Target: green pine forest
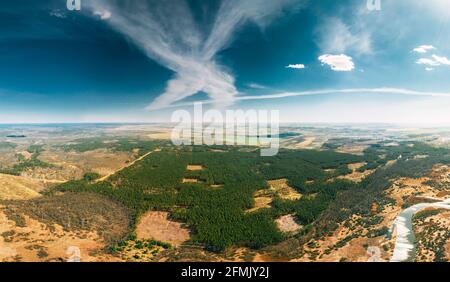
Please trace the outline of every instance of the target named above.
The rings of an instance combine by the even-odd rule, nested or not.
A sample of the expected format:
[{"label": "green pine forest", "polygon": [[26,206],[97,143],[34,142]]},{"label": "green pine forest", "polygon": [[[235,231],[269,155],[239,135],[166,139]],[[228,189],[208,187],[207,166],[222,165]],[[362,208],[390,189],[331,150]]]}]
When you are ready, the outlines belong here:
[{"label": "green pine forest", "polygon": [[[367,149],[363,156],[337,153],[326,147],[322,150],[281,150],[276,157],[260,157],[259,151],[248,147],[213,147],[197,146],[175,147],[159,141],[152,145],[141,146],[141,155],[158,147],[162,150],[156,151],[142,160],[110,177],[107,181],[96,183],[92,181],[96,175],[88,175],[84,179],[65,183],[50,190],[49,195],[57,191],[77,193],[92,192],[101,194],[120,202],[131,210],[134,224],[138,221],[140,216],[148,210],[169,211],[173,219],[186,224],[192,232],[191,243],[201,244],[211,251],[220,252],[232,246],[245,246],[256,249],[275,244],[287,238],[278,231],[274,221],[277,217],[288,214],[295,214],[297,222],[305,227],[298,236],[320,236],[331,231],[351,214],[368,214],[372,203],[377,202],[382,206],[386,202],[383,196],[383,191],[388,188],[392,180],[397,177],[418,177],[424,175],[437,163],[450,163],[449,150],[436,148],[420,143],[403,143],[395,147],[380,145],[374,145]],[[275,198],[271,208],[258,210],[252,213],[244,212],[254,206],[254,192],[268,188],[267,180],[287,178],[289,185],[305,196],[314,195],[314,197],[303,197],[299,200],[291,201]],[[368,163],[359,170],[378,169],[359,184],[343,180],[336,180],[337,176],[351,173],[347,165],[359,162]],[[196,171],[186,170],[188,164],[203,166],[204,170]],[[199,183],[182,183],[183,178],[195,178]],[[125,150],[133,147],[124,143],[119,146]],[[75,149],[86,150],[83,144],[76,148],[64,148],[68,150]],[[386,165],[389,160],[397,160],[393,165]],[[427,155],[427,158],[413,158],[417,155]]]}]

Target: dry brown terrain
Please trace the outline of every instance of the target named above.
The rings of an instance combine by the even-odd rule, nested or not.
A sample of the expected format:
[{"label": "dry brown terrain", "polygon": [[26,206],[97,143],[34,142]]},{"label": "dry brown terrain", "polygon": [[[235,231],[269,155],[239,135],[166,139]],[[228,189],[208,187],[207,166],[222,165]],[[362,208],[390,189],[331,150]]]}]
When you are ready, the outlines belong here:
[{"label": "dry brown terrain", "polygon": [[48,226],[27,216],[24,216],[26,226],[22,227],[17,226],[14,221],[9,220],[1,210],[0,213],[0,261],[22,261],[27,262],[50,261],[67,261],[79,251],[80,260],[85,262],[106,261],[118,261],[118,258],[114,257],[103,252],[105,245],[100,237],[94,232],[89,232],[85,231],[79,232],[70,232],[66,231],[59,225],[55,224],[51,230]]},{"label": "dry brown terrain", "polygon": [[44,185],[39,181],[25,177],[0,174],[0,200],[25,200],[35,198],[40,196],[39,192],[44,188]]},{"label": "dry brown terrain", "polygon": [[182,181],[182,183],[197,183],[202,182],[198,179],[192,178],[183,178]]},{"label": "dry brown terrain", "polygon": [[9,168],[15,165],[16,164],[18,164],[18,159],[15,152],[11,150],[7,151],[0,151],[0,167],[5,168]]},{"label": "dry brown terrain", "polygon": [[279,197],[284,200],[297,200],[299,199],[303,196],[299,193],[293,188],[288,185],[288,180],[286,179],[277,179],[279,180],[274,180],[268,181],[269,187],[269,191],[275,194]]},{"label": "dry brown terrain", "polygon": [[152,133],[147,135],[147,137],[152,138],[150,139],[161,140],[167,140],[171,139],[171,130],[167,130],[167,131],[156,132],[152,132]]},{"label": "dry brown terrain", "polygon": [[108,254],[104,248],[114,242],[121,239],[130,229],[130,216],[127,210],[119,204],[99,195],[86,193],[72,194],[68,193],[62,195],[47,197],[41,197],[24,201],[3,201],[0,207],[0,260],[9,261],[65,261],[74,253],[81,252],[81,261],[109,261],[118,259]]},{"label": "dry brown terrain", "polygon": [[35,200],[7,202],[6,205],[0,206],[0,260],[7,261],[66,261],[78,255],[82,261],[116,261],[120,259],[108,254],[104,249],[111,241],[122,237],[128,231],[129,217],[125,211],[117,204],[97,195],[89,194],[81,194],[67,195],[48,198],[39,198]]},{"label": "dry brown terrain", "polygon": [[284,200],[298,200],[303,196],[293,188],[288,185],[287,179],[280,179],[268,181],[269,188],[261,190],[255,192],[254,197],[255,203],[254,207],[245,212],[253,212],[263,208],[270,208],[270,205],[275,197],[278,197]]},{"label": "dry brown terrain", "polygon": [[188,171],[200,171],[204,169],[202,165],[188,165],[187,168]]},{"label": "dry brown terrain", "polygon": [[44,151],[39,157],[40,160],[54,165],[60,169],[47,170],[36,169],[28,174],[36,178],[50,179],[57,180],[61,180],[65,181],[69,180],[82,178],[83,175],[88,172],[95,172],[102,176],[109,175],[127,165],[133,158],[132,153],[114,152],[104,149],[90,151],[81,153],[77,152],[51,151]]},{"label": "dry brown terrain", "polygon": [[136,229],[137,238],[141,240],[155,240],[168,243],[174,246],[178,246],[187,241],[190,237],[189,229],[182,227],[184,226],[180,223],[169,220],[169,213],[165,212],[150,211],[146,213],[142,216]]},{"label": "dry brown terrain", "polygon": [[343,175],[344,176],[339,176],[338,179],[343,179],[351,181],[358,183],[362,181],[365,178],[374,172],[376,170],[366,170],[363,172],[361,172],[357,171],[357,170],[367,164],[365,163],[356,163],[352,164],[349,164],[348,167],[352,172],[351,174]]},{"label": "dry brown terrain", "polygon": [[254,202],[255,201],[254,207],[246,211],[247,212],[254,212],[260,209],[266,208],[270,208],[271,207],[270,204],[272,203],[273,199],[274,198],[270,197],[259,196],[255,194]]},{"label": "dry brown terrain", "polygon": [[300,230],[302,226],[299,225],[295,220],[294,215],[286,215],[276,219],[277,228],[278,226],[279,230],[285,233],[294,233]]},{"label": "dry brown terrain", "polygon": [[[111,171],[100,178],[95,181],[98,182],[104,181],[113,175],[120,171],[124,170],[124,169],[129,167],[142,160],[154,152],[149,152],[145,154],[131,162],[128,161],[128,160],[121,166],[116,169]],[[158,149],[154,150],[157,151],[158,151]]]},{"label": "dry brown terrain", "polygon": [[340,147],[335,151],[341,153],[345,153],[357,155],[363,155],[365,150],[370,146],[368,145],[345,145]]},{"label": "dry brown terrain", "polygon": [[312,143],[314,142],[316,138],[314,137],[306,137],[304,141],[296,144],[295,147],[299,149],[307,149],[311,148]]},{"label": "dry brown terrain", "polygon": [[[446,191],[450,191],[450,181],[449,174],[450,170],[448,166],[438,165],[433,168],[432,173],[427,177],[415,179],[411,178],[401,178],[394,181],[391,188],[385,191],[386,196],[394,200],[396,204],[384,206],[381,212],[376,212],[372,215],[381,219],[378,223],[370,224],[370,229],[362,223],[366,220],[360,216],[355,215],[351,218],[343,222],[333,233],[318,240],[311,240],[305,247],[306,252],[300,257],[292,261],[353,261],[357,262],[372,261],[388,261],[392,255],[395,239],[395,234],[389,239],[385,236],[381,236],[370,238],[367,235],[370,230],[379,230],[382,228],[389,228],[393,222],[403,209],[403,204],[413,204],[425,201],[430,198],[437,198],[439,194],[449,198]],[[446,213],[430,219],[440,223],[441,226],[446,226],[447,230],[449,224]],[[426,184],[432,179],[439,187],[447,187],[446,190],[438,189]],[[432,259],[429,253],[425,260]],[[374,204],[373,209],[378,208]]]},{"label": "dry brown terrain", "polygon": [[[416,257],[417,261],[423,262],[442,261],[450,258],[450,253],[446,247],[450,241],[450,231],[448,228],[450,225],[450,210],[427,209],[417,214],[417,216],[423,214],[430,213],[429,215],[422,218],[416,218],[414,221],[414,231],[416,235],[417,243],[417,253]],[[444,257],[439,257],[438,253],[440,248]]]}]

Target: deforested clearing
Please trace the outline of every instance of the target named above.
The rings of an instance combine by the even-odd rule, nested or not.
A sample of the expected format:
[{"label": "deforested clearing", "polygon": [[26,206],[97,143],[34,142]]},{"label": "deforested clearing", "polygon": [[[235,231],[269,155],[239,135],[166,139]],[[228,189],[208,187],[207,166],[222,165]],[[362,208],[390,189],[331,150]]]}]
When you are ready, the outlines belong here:
[{"label": "deforested clearing", "polygon": [[291,215],[286,215],[281,217],[276,220],[277,226],[280,230],[281,231],[285,233],[294,233],[300,230],[301,228],[301,226],[297,223],[296,223],[294,215],[290,214]]},{"label": "deforested clearing", "polygon": [[188,171],[200,171],[204,169],[202,165],[188,165],[187,168]]},{"label": "deforested clearing", "polygon": [[151,211],[144,214],[141,218],[138,225],[136,230],[137,238],[141,240],[155,240],[165,242],[170,244],[173,246],[177,246],[190,239],[189,229],[182,227],[184,226],[180,223],[169,220],[169,213],[165,212]]}]

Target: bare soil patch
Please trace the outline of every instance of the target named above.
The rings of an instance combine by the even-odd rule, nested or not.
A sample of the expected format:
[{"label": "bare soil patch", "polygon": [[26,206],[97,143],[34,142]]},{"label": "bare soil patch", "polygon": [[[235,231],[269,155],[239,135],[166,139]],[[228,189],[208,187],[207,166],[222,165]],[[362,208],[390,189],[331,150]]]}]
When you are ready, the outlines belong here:
[{"label": "bare soil patch", "polygon": [[358,183],[361,182],[365,178],[375,172],[375,170],[367,170],[363,172],[359,172],[355,170],[350,174],[348,174],[343,176],[339,176],[338,179],[343,179],[351,181]]},{"label": "bare soil patch", "polygon": [[368,145],[343,145],[336,150],[336,152],[340,153],[344,153],[358,155],[363,155],[365,150],[370,146]]},{"label": "bare soil patch", "polygon": [[268,189],[259,190],[254,193],[255,206],[245,212],[253,212],[263,208],[270,208],[270,205],[275,197],[278,197],[284,200],[288,200],[292,201],[301,199],[303,195],[299,193],[293,188],[288,185],[288,179],[280,179],[268,181],[269,187]]},{"label": "bare soil patch", "polygon": [[261,209],[266,208],[271,208],[271,204],[273,200],[272,197],[260,197],[258,196],[254,198],[255,203],[254,206],[254,207],[246,211],[247,212],[254,212]]},{"label": "bare soil patch", "polygon": [[279,197],[282,199],[287,200],[297,200],[301,198],[302,194],[299,193],[293,188],[288,185],[288,180],[286,179],[277,179],[279,180],[274,180],[268,181],[269,186],[270,186],[269,190],[274,193]]},{"label": "bare soil patch", "polygon": [[195,178],[183,178],[182,181],[182,183],[204,183],[203,181]]},{"label": "bare soil patch", "polygon": [[187,168],[188,171],[199,171],[204,170],[204,167],[201,165],[188,165]]},{"label": "bare soil patch", "polygon": [[183,227],[182,223],[171,221],[169,218],[169,213],[165,212],[151,211],[146,213],[141,217],[136,229],[137,238],[140,240],[155,240],[168,243],[174,246],[178,246],[190,239],[190,233],[189,229]]},{"label": "bare soil patch", "polygon": [[290,215],[286,215],[281,217],[277,219],[276,220],[277,227],[283,232],[286,233],[295,233],[300,230],[302,226],[297,223],[296,222],[293,214]]},{"label": "bare soil patch", "polygon": [[299,149],[307,149],[311,148],[311,146],[315,140],[317,138],[313,137],[306,137],[305,140],[295,145],[296,148]]},{"label": "bare soil patch", "polygon": [[359,162],[361,163],[357,163],[349,164],[348,167],[350,170],[354,171],[366,165],[368,163],[364,162]]}]

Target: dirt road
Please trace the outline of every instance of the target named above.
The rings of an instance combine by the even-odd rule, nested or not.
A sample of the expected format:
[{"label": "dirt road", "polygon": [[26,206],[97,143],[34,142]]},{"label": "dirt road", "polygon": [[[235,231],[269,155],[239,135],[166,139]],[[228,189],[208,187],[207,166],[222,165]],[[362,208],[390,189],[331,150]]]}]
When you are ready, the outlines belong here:
[{"label": "dirt road", "polygon": [[157,150],[151,151],[147,153],[133,161],[129,163],[125,166],[112,173],[111,173],[96,180],[95,183],[96,183],[107,180],[108,178],[117,173],[133,165],[137,162],[142,160],[151,154],[156,151],[158,151],[158,148]]}]

